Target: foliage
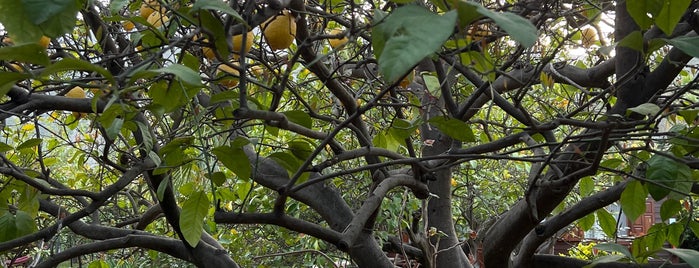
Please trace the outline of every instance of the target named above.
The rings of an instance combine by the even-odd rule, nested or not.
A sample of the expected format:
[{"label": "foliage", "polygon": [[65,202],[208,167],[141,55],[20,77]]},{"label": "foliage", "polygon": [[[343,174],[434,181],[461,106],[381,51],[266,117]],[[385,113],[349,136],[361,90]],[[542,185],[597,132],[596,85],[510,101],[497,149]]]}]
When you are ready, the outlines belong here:
[{"label": "foliage", "polygon": [[[0,251],[6,260],[32,257],[45,266],[71,265],[72,260],[90,267],[152,266],[249,267],[328,266],[393,267],[402,258],[429,267],[471,265],[462,248],[480,248],[487,267],[504,267],[517,246],[514,267],[530,263],[540,244],[572,224],[587,231],[597,225],[610,240],[617,238],[621,215],[604,208],[617,200],[623,215],[633,223],[646,212],[648,197],[663,202],[653,225],[637,236],[630,249],[616,244],[580,244],[568,255],[600,264],[608,262],[646,262],[664,251],[696,264],[697,251],[662,248],[667,243],[675,247],[688,243],[688,233],[699,233],[693,204],[697,194],[699,139],[696,74],[699,51],[697,0],[618,1],[486,1],[389,1],[55,0],[0,0],[0,116],[3,134],[0,143]],[[272,32],[283,34],[280,43],[270,39]]]}]

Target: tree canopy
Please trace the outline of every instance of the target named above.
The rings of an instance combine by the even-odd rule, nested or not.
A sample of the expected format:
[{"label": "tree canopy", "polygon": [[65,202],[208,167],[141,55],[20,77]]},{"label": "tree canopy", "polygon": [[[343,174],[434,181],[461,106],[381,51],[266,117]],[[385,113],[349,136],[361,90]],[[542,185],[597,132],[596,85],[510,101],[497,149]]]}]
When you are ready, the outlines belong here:
[{"label": "tree canopy", "polygon": [[[3,124],[0,148],[0,251],[7,264],[27,261],[41,268],[78,262],[97,267],[156,266],[247,267],[315,266],[320,267],[472,267],[482,260],[486,267],[582,267],[593,261],[598,267],[659,266],[649,260],[677,256],[688,264],[674,265],[699,267],[699,252],[678,247],[699,233],[694,199],[699,193],[699,134],[697,68],[699,53],[699,1],[683,0],[613,1],[447,0],[411,1],[278,0],[260,1],[196,0],[0,0],[0,118]],[[590,261],[551,255],[551,243],[574,227],[585,231],[597,225],[609,240],[594,247],[610,253]],[[647,197],[662,202],[658,221],[629,248],[616,243],[624,218],[633,222],[645,212]],[[621,209],[612,212],[605,207],[617,203]]]}]

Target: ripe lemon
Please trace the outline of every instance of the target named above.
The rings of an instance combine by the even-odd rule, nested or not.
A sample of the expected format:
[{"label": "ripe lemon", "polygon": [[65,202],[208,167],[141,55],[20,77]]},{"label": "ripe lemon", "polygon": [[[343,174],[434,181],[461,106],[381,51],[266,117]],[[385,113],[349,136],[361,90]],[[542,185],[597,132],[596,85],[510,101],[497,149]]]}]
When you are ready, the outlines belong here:
[{"label": "ripe lemon", "polygon": [[258,77],[262,76],[265,72],[265,69],[260,65],[255,65],[250,68],[251,71],[254,76]]},{"label": "ripe lemon", "polygon": [[124,30],[129,31],[133,30],[135,28],[135,24],[133,22],[129,21],[124,21],[122,24],[122,25],[124,29]]},{"label": "ripe lemon", "polygon": [[[216,76],[219,80],[219,84],[224,86],[230,89],[238,85],[239,81],[239,71],[235,68],[229,66],[225,64],[220,64],[217,69]],[[234,62],[233,61],[232,65],[238,68],[238,63]]]},{"label": "ripe lemon", "polygon": [[[336,48],[342,46],[348,42],[350,40],[345,36],[341,37],[343,38],[332,38],[328,39],[329,43],[332,48]],[[342,33],[343,31],[339,29],[333,29],[330,33],[330,35],[338,35]]]},{"label": "ripe lemon", "polygon": [[252,47],[254,39],[254,35],[253,35],[252,31],[246,33],[244,48],[245,46],[244,52],[240,52],[243,48],[243,36],[242,34],[233,36],[231,39],[232,47],[234,53],[233,56],[234,59],[237,59],[240,54],[244,53],[248,53]]},{"label": "ripe lemon", "polygon": [[155,0],[146,0],[148,1],[144,1],[139,10],[140,10],[140,16],[145,19],[146,19],[153,13],[157,11],[157,9],[161,9],[159,3]]},{"label": "ripe lemon", "polygon": [[263,34],[266,41],[273,50],[278,50],[288,48],[294,40],[296,33],[296,23],[294,17],[285,9],[282,14],[271,18],[262,24]]},{"label": "ripe lemon", "polygon": [[50,44],[51,38],[50,38],[46,36],[42,36],[38,43],[43,47],[46,48],[48,48],[49,44]]},{"label": "ripe lemon", "polygon": [[[86,95],[84,89],[78,86],[74,86],[70,91],[65,94],[65,97],[72,98],[86,98]],[[77,119],[79,119],[82,117],[86,115],[87,114],[83,113],[73,112],[73,116]]]},{"label": "ripe lemon", "polygon": [[160,27],[169,20],[169,17],[159,12],[154,12],[149,15],[147,22],[156,28]]},{"label": "ripe lemon", "polygon": [[582,38],[581,36],[582,45],[587,48],[594,44],[597,40],[597,34],[594,28],[584,28],[582,32]]}]

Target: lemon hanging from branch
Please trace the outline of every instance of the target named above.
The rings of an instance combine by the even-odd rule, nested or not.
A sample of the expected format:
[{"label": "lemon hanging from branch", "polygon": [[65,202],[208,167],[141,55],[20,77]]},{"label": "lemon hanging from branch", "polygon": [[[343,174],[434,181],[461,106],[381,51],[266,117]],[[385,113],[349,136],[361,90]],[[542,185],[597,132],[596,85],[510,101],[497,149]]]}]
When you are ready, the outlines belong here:
[{"label": "lemon hanging from branch", "polygon": [[[82,99],[87,97],[83,88],[78,86],[75,86],[69,91],[64,95],[66,96],[64,97]],[[73,116],[77,119],[79,119],[86,115],[87,114],[83,113],[73,112]]]},{"label": "lemon hanging from branch", "polygon": [[[336,48],[342,46],[348,42],[350,40],[345,36],[341,37],[343,38],[332,38],[328,39],[329,43],[332,48]],[[339,29],[334,29],[328,34],[333,35],[339,35],[343,33],[343,31]]]},{"label": "lemon hanging from branch", "polygon": [[236,62],[232,62],[231,65],[235,66],[234,67],[224,64],[220,64],[217,68],[216,76],[219,80],[219,84],[229,89],[234,87],[238,85],[239,81],[239,72],[237,68],[240,65]]},{"label": "lemon hanging from branch", "polygon": [[262,24],[263,34],[266,41],[272,50],[278,50],[288,48],[295,38],[296,32],[296,24],[295,19],[288,10],[284,10],[282,14],[271,18]]},{"label": "lemon hanging from branch", "polygon": [[[231,37],[232,48],[234,53],[232,57],[234,58],[232,59],[236,59],[238,58],[240,54],[247,53],[249,52],[252,47],[254,39],[254,36],[252,31],[250,31],[246,33],[245,40],[245,44],[243,44],[243,34],[237,35]],[[244,48],[244,53],[243,51],[243,46]]]}]

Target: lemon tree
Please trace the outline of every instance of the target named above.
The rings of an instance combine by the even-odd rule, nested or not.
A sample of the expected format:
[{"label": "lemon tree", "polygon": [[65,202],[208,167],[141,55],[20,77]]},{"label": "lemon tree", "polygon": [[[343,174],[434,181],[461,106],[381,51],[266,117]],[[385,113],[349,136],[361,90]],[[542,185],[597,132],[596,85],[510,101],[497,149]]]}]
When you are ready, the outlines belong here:
[{"label": "lemon tree", "polygon": [[[659,267],[676,258],[694,266],[699,253],[687,247],[690,234],[699,234],[695,204],[699,146],[695,56],[699,57],[695,1],[683,0],[633,1],[453,1],[362,1],[84,0],[0,0],[0,116],[3,134],[0,143],[0,256],[6,264],[66,267],[78,263],[90,266],[205,267],[565,267],[636,265]],[[585,256],[560,248],[567,256],[546,254],[555,241],[570,239],[569,229],[596,235],[597,244],[579,244]],[[631,248],[614,242],[633,240]],[[656,202],[652,215],[648,202]]]}]

